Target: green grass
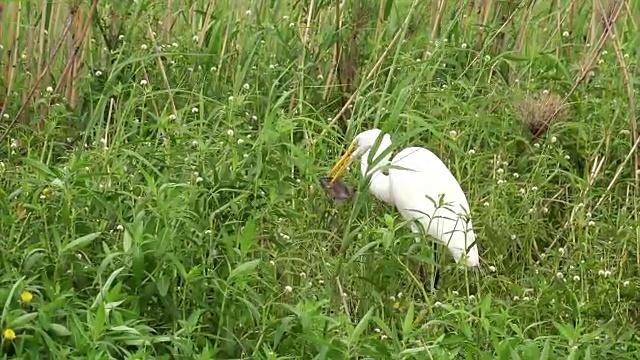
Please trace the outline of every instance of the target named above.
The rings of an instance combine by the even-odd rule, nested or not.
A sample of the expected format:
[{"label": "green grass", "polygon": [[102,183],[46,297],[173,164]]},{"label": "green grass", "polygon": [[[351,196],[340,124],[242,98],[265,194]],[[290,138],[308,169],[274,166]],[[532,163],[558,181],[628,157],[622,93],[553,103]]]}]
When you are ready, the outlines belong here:
[{"label": "green grass", "polygon": [[[0,328],[14,330],[16,339],[2,338],[2,358],[97,359],[121,358],[196,359],[632,359],[640,351],[639,318],[640,223],[633,160],[623,161],[631,149],[627,95],[613,48],[608,44],[593,79],[573,92],[568,118],[532,144],[518,117],[518,100],[527,92],[568,91],[586,49],[579,34],[553,36],[550,50],[543,48],[550,35],[543,32],[549,13],[536,14],[524,54],[490,53],[490,46],[472,47],[473,32],[453,20],[440,39],[432,42],[415,12],[398,46],[391,49],[378,74],[361,84],[346,135],[327,123],[340,109],[337,90],[326,101],[321,98],[331,58],[333,27],[312,30],[312,48],[299,44],[305,18],[282,2],[250,13],[220,1],[201,50],[192,39],[199,23],[182,24],[167,40],[151,41],[146,30],[165,14],[164,3],[129,2],[130,17],[123,20],[124,36],[109,55],[96,32],[77,85],[81,101],[75,110],[64,106],[60,95],[45,92],[37,104],[51,107],[43,130],[36,130],[38,108],[28,110],[27,120],[10,131],[0,150],[0,229],[1,239]],[[457,269],[449,255],[439,247],[441,274],[439,290],[423,292],[413,272],[417,261],[431,262],[430,241],[417,256],[414,241],[394,208],[380,204],[367,192],[354,164],[346,180],[359,188],[354,202],[336,205],[327,199],[318,183],[357,132],[376,126],[390,133],[398,148],[414,145],[430,148],[445,160],[469,196],[483,264],[478,272]],[[382,37],[363,36],[359,75],[364,78],[401,26],[411,4],[394,6]],[[631,74],[637,73],[637,33],[623,27],[619,32]],[[18,110],[23,93],[8,96],[7,119]],[[565,57],[557,58],[551,52],[557,44],[573,45]],[[516,83],[504,75],[512,71],[520,74]],[[585,25],[589,18],[583,13],[576,21]],[[25,290],[33,294],[33,299],[20,299]],[[593,178],[591,171],[602,160],[602,166]],[[3,119],[0,134],[9,131]],[[167,74],[166,84],[158,60]]]}]

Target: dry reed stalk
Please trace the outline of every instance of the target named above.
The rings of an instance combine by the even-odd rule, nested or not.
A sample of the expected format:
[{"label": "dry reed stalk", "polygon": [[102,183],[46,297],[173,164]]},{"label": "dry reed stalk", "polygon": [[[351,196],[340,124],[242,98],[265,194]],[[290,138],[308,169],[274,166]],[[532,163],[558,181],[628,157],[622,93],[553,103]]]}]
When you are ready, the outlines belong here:
[{"label": "dry reed stalk", "polygon": [[[568,11],[567,15],[568,19],[566,22],[568,23],[568,32],[571,36],[576,33],[575,27],[577,12],[577,0],[571,0]],[[572,41],[565,44],[563,48],[564,48],[564,52],[565,56],[570,57],[573,51],[574,42]],[[564,30],[562,34],[564,37]]]},{"label": "dry reed stalk", "polygon": [[[70,41],[68,42],[69,46],[69,51],[67,59],[67,63],[70,68],[66,75],[65,82],[66,87],[65,90],[67,103],[71,108],[75,108],[76,102],[76,88],[74,84],[79,64],[77,55],[85,35],[82,31],[83,26],[84,4],[80,4],[70,10],[72,11],[76,11],[77,15],[72,25]],[[90,28],[86,28],[87,32]]]},{"label": "dry reed stalk", "polygon": [[[560,8],[552,9],[549,11],[556,15],[555,20],[555,24],[552,31],[546,34],[547,39],[542,48],[546,49],[554,42],[558,42],[556,37],[562,34],[561,28],[561,24],[563,24],[567,17],[567,13],[561,16],[562,12]],[[560,44],[557,44],[555,50],[557,57],[560,50]],[[552,4],[559,4],[555,2]]]},{"label": "dry reed stalk", "polygon": [[[634,17],[630,15],[628,18],[633,28],[634,32],[637,32],[638,30],[638,26]],[[632,14],[632,12],[630,8],[628,7],[630,6],[629,1],[624,1],[624,3],[625,9],[627,14]]]},{"label": "dry reed stalk", "polygon": [[[5,46],[5,50],[8,60],[4,75],[6,90],[6,97],[8,98],[13,91],[14,77],[18,62],[18,41],[20,33],[20,28],[21,2],[13,2],[8,4],[8,10],[7,12],[9,20],[9,30],[8,39],[9,43]],[[4,114],[6,110],[6,101],[3,101],[2,108],[0,111],[0,116]]]},{"label": "dry reed stalk", "polygon": [[[46,27],[47,22],[45,18],[47,6],[47,1],[42,1],[40,9],[40,24],[37,43],[37,52],[35,68],[35,73],[40,74],[43,72],[44,62],[46,58],[45,49],[45,43],[47,40],[47,35],[48,31]],[[39,113],[41,120],[47,117],[50,107],[43,104],[39,107],[40,109]],[[40,87],[45,87],[50,84],[50,73],[48,73],[42,80]],[[38,129],[40,130],[44,124],[43,120],[38,123]]]},{"label": "dry reed stalk", "polygon": [[597,31],[598,19],[600,16],[598,8],[597,3],[598,0],[593,0],[592,3],[591,19],[590,20],[589,32],[587,38],[587,44],[593,44],[595,40],[597,35]]},{"label": "dry reed stalk", "polygon": [[380,1],[376,23],[375,38],[378,39],[382,30],[384,25],[385,19],[384,17],[387,3],[387,0],[380,0]]},{"label": "dry reed stalk", "polygon": [[[601,9],[606,16],[602,19],[605,27],[605,31],[609,32],[611,35],[613,45],[617,60],[620,66],[623,82],[628,100],[630,115],[629,123],[631,135],[631,143],[633,144],[637,142],[638,136],[635,94],[631,82],[631,77],[624,56],[621,44],[614,24],[611,24],[610,13]],[[640,157],[637,153],[634,159],[635,170],[640,169]],[[634,171],[636,183],[637,184],[640,176],[639,171]],[[602,2],[598,2],[598,6],[602,6]]]},{"label": "dry reed stalk", "polygon": [[359,36],[361,29],[366,23],[365,11],[363,9],[363,0],[358,0],[358,9],[352,9],[352,15],[354,19],[352,22],[353,28],[346,48],[342,47],[341,52],[342,56],[338,65],[338,78],[344,94],[349,94],[353,92],[357,78],[358,72],[359,40]]},{"label": "dry reed stalk", "polygon": [[475,12],[479,13],[481,9],[481,5],[479,4],[477,0],[460,0],[456,7],[457,8],[463,8],[465,3],[467,4],[465,12],[465,17],[470,18],[473,14]]},{"label": "dry reed stalk", "polygon": [[466,10],[463,14],[463,29],[471,29],[475,28],[476,20],[479,15],[481,11],[481,3],[477,0],[459,0],[458,6],[456,6],[456,9],[464,8]]},{"label": "dry reed stalk", "polygon": [[105,130],[104,135],[102,140],[104,148],[106,148],[110,146],[109,137],[109,133],[111,122],[112,124],[113,114],[117,111],[116,108],[116,103],[114,98],[112,97],[110,100],[108,112],[105,126]]},{"label": "dry reed stalk", "polygon": [[[413,15],[416,6],[419,0],[414,0],[402,25],[396,33],[384,51],[364,78],[362,82],[369,81],[377,72],[386,58],[399,41],[400,37],[408,26],[409,22]],[[341,109],[328,124],[329,126],[322,131],[319,137],[322,138],[328,128],[335,124],[343,115],[354,101],[359,93],[359,88],[357,87],[346,102]]]},{"label": "dry reed stalk", "polygon": [[[484,55],[483,51],[478,51],[473,59],[469,63],[459,76],[460,79],[465,75],[468,70],[472,68],[473,65],[481,59]],[[512,12],[507,20],[501,24],[500,28],[496,31],[491,39],[488,40],[492,41],[496,38],[497,34],[498,34],[505,29],[507,25],[508,25],[512,22],[514,17],[517,12]],[[483,42],[479,43],[477,42],[475,47],[483,48]],[[478,38],[482,38],[486,34],[485,32],[481,32]]]},{"label": "dry reed stalk", "polygon": [[173,15],[172,11],[173,7],[173,0],[167,0],[167,4],[166,9],[165,16],[163,20],[163,24],[164,38],[165,42],[170,43],[171,41],[171,30],[173,23]]},{"label": "dry reed stalk", "polygon": [[[26,55],[26,57],[22,58],[21,71],[23,75],[21,84],[26,88],[30,88],[32,83],[35,70],[33,64],[33,59],[36,54],[34,49],[35,41],[35,28],[32,26],[26,26],[26,36],[22,36],[26,40],[20,47],[22,48],[21,55]],[[34,21],[35,14],[27,9],[24,15],[28,24],[32,24]],[[23,100],[24,102],[26,94],[23,93]]]},{"label": "dry reed stalk", "polygon": [[72,20],[69,32],[69,37],[64,45],[65,47],[61,55],[62,58],[67,59],[64,70],[59,79],[58,85],[56,87],[56,92],[60,91],[64,99],[68,102],[70,96],[71,88],[69,81],[69,73],[73,64],[71,57],[73,53],[73,46],[75,41],[76,25],[80,14],[77,7],[69,3],[65,10],[67,11]]},{"label": "dry reed stalk", "polygon": [[227,47],[230,40],[229,38],[230,36],[230,23],[227,23],[227,24],[223,41],[222,49],[221,50],[216,73],[219,78],[220,74],[224,57],[225,56]]},{"label": "dry reed stalk", "polygon": [[484,27],[488,23],[492,8],[492,0],[483,0],[480,11],[481,17],[481,23]]},{"label": "dry reed stalk", "polygon": [[522,22],[526,26],[521,26],[515,41],[514,50],[518,53],[523,53],[526,42],[527,31],[530,27],[528,26],[532,18],[533,8],[535,4],[535,0],[528,0],[527,4],[525,8],[523,17]]},{"label": "dry reed stalk", "polygon": [[303,46],[307,47],[309,42],[309,33],[311,29],[311,24],[313,17],[315,6],[315,0],[310,0],[309,9],[307,15],[306,23],[302,39],[302,42]]},{"label": "dry reed stalk", "polygon": [[[560,34],[561,36],[563,32],[562,29],[563,20],[561,14],[562,13],[561,9],[562,7],[561,0],[556,0],[555,2],[555,6],[556,8],[554,12],[555,14],[555,19],[556,21],[554,34],[551,34],[549,37],[550,41],[555,35],[556,34]],[[556,46],[555,52],[556,57],[560,58],[562,49],[562,45],[559,41]]]},{"label": "dry reed stalk", "polygon": [[[2,142],[13,128],[22,114],[26,109],[29,103],[29,100],[33,97],[41,82],[48,70],[53,64],[62,46],[66,40],[70,30],[73,19],[70,15],[67,21],[64,28],[63,33],[58,42],[54,50],[50,55],[46,66],[43,72],[39,74],[37,79],[30,91],[26,101],[24,101],[12,121],[7,127],[4,133],[0,137],[0,143]],[[94,0],[94,2],[96,5],[98,0]]]},{"label": "dry reed stalk", "polygon": [[[41,16],[39,36],[38,47],[38,56],[36,68],[37,74],[42,73],[44,65],[45,55],[45,44],[47,37],[47,33],[48,31],[46,27],[47,22],[45,18],[47,6],[47,1],[42,1],[40,10]],[[43,85],[48,84],[48,80],[43,80]]]},{"label": "dry reed stalk", "polygon": [[498,21],[501,25],[502,23],[501,29],[496,35],[493,42],[493,53],[502,53],[506,48],[508,44],[508,35],[509,26],[512,26],[514,22],[510,20],[516,17],[515,16],[518,6],[519,5],[512,1],[504,1],[498,4],[498,11],[496,12],[494,21]]},{"label": "dry reed stalk", "polygon": [[208,4],[206,13],[203,25],[202,25],[198,38],[198,47],[201,48],[204,42],[204,40],[206,33],[214,23],[211,20],[212,15],[215,8],[216,1],[214,0],[210,0]]},{"label": "dry reed stalk", "polygon": [[482,2],[479,6],[479,23],[481,30],[477,39],[476,43],[474,47],[477,48],[482,48],[485,42],[485,38],[487,34],[486,30],[485,30],[489,20],[490,15],[492,11],[492,0],[482,0]]},{"label": "dry reed stalk", "polygon": [[[303,48],[302,56],[299,57],[299,68],[302,69],[305,67],[306,57],[307,52],[311,49],[309,42],[309,34],[312,27],[312,21],[316,4],[315,0],[311,0],[307,8],[306,19],[304,31],[300,34],[301,38],[300,40]],[[289,113],[292,113],[296,103],[296,99],[300,101],[297,102],[300,107],[304,104],[302,103],[303,99],[301,95],[300,99],[297,98],[295,93],[292,93],[290,98],[289,107]],[[304,88],[304,75],[301,71],[298,82],[299,88],[302,89]],[[304,7],[302,11],[304,14]]]},{"label": "dry reed stalk", "polygon": [[635,142],[633,143],[632,147],[621,164],[618,167],[614,176],[603,193],[594,207],[594,209],[597,209],[609,193],[611,189],[615,184],[618,178],[622,172],[626,164],[634,153],[636,153],[640,144],[640,138],[637,138]]},{"label": "dry reed stalk", "polygon": [[195,7],[197,6],[197,2],[192,2],[190,8],[189,8],[187,13],[189,14],[188,20],[188,24],[192,25],[191,26],[191,34],[197,34],[197,30],[199,26],[198,21],[197,23],[198,9]]},{"label": "dry reed stalk", "polygon": [[[348,101],[348,97],[356,91],[359,69],[358,70],[359,47],[359,39],[361,30],[367,23],[366,11],[364,7],[364,0],[358,0],[356,9],[356,3],[352,3],[352,31],[350,35],[348,44],[342,43],[341,54],[337,69],[337,78],[342,91],[341,101],[343,106]],[[352,107],[348,106],[342,113],[341,117],[343,126],[343,130],[347,130],[348,122],[352,115]]]},{"label": "dry reed stalk", "polygon": [[577,2],[576,0],[571,0],[569,13],[569,29],[571,29],[570,33],[574,34],[577,31],[574,31],[576,24],[576,20],[575,22],[578,13]]},{"label": "dry reed stalk", "polygon": [[431,13],[431,18],[433,22],[430,34],[430,38],[434,41],[439,34],[440,26],[445,8],[445,0],[436,0],[432,2]]},{"label": "dry reed stalk", "polygon": [[[1,78],[0,81],[0,115],[5,102],[5,93],[4,82]],[[2,59],[4,44],[3,45],[4,33],[4,26],[0,26],[0,60]],[[4,8],[4,3],[0,3],[0,24],[4,24],[3,20]]]},{"label": "dry reed stalk", "polygon": [[[162,61],[160,57],[156,57],[156,60],[165,84],[168,93],[169,99],[170,104],[173,112],[173,114],[177,114],[177,108],[176,108],[173,96],[165,68]],[[147,27],[147,31],[148,35],[152,41],[152,43],[156,44],[156,41],[153,30],[150,24],[148,22]]]},{"label": "dry reed stalk", "polygon": [[[591,51],[584,56],[581,62],[583,65],[580,72],[578,73],[574,79],[574,84],[565,97],[567,100],[584,80],[594,66],[596,60],[607,41],[611,36],[612,33],[606,28],[600,37],[596,46],[591,46]],[[623,7],[621,3],[613,13],[610,19],[611,28],[613,28],[617,22],[619,16]]]},{"label": "dry reed stalk", "polygon": [[[88,14],[83,25],[80,20],[81,18],[81,13],[78,8],[70,8],[71,26],[73,32],[71,40],[73,41],[71,46],[72,50],[67,59],[67,63],[60,78],[65,80],[58,83],[54,91],[57,93],[61,88],[63,84],[67,87],[73,87],[77,74],[78,66],[77,62],[77,57],[85,41],[88,37],[90,27],[97,8],[98,0],[93,0]],[[69,101],[73,100],[69,96],[74,96],[74,92],[70,91],[66,88],[68,99]],[[64,29],[68,31],[70,29]]]},{"label": "dry reed stalk", "polygon": [[335,0],[335,17],[334,19],[336,39],[334,46],[331,67],[324,87],[323,94],[323,100],[327,100],[333,85],[341,55],[341,50],[340,33],[342,28],[343,22],[343,13],[342,9],[346,0],[341,1],[339,0]]},{"label": "dry reed stalk", "polygon": [[[52,54],[56,47],[56,42],[51,40],[61,38],[65,31],[61,26],[63,23],[62,18],[63,5],[62,1],[56,1],[51,4],[51,13],[50,17],[48,33],[48,37],[49,41],[47,41],[48,45],[48,49],[46,50],[46,54]],[[57,79],[59,83],[62,79]],[[45,65],[46,68],[46,62]]]}]

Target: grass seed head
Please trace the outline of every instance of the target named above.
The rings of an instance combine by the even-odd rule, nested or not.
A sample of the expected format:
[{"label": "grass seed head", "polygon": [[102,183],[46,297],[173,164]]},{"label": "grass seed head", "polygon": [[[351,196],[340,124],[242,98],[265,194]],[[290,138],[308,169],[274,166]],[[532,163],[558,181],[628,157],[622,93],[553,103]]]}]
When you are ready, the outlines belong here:
[{"label": "grass seed head", "polygon": [[517,110],[523,123],[529,130],[533,136],[534,140],[545,134],[553,123],[563,120],[566,114],[566,101],[560,95],[546,91],[539,96],[526,95],[528,96],[518,105]]}]

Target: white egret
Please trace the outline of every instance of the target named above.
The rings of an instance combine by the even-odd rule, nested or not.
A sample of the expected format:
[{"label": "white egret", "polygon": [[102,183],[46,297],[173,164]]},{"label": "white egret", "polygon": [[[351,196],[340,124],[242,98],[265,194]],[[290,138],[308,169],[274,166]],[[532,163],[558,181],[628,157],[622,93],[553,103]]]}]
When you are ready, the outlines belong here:
[{"label": "white egret", "polygon": [[[428,234],[446,246],[456,262],[461,263],[469,267],[479,266],[478,246],[474,243],[476,239],[471,220],[467,218],[469,211],[469,205],[463,190],[454,176],[437,155],[422,147],[409,147],[402,150],[390,161],[391,153],[382,154],[392,145],[390,134],[384,134],[378,129],[372,129],[360,133],[354,139],[344,154],[327,175],[332,178],[332,182],[337,180],[354,160],[361,157],[361,172],[363,176],[371,175],[369,189],[374,196],[382,201],[395,206],[405,220],[411,221],[411,230],[419,235],[420,229],[413,220],[417,220]],[[382,138],[373,159],[375,164],[370,170],[368,161],[369,155],[377,139],[382,133]],[[388,167],[388,176],[381,172]],[[415,239],[420,242],[420,235]]]}]

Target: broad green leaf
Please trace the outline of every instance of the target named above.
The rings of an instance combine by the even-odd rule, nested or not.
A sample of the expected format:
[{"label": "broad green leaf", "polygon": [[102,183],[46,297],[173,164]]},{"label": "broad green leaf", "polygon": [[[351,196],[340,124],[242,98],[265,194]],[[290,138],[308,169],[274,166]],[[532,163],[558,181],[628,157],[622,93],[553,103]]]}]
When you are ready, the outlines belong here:
[{"label": "broad green leaf", "polygon": [[236,267],[236,268],[232,270],[228,277],[227,281],[231,281],[238,277],[242,276],[254,271],[257,266],[260,262],[262,260],[258,259],[256,259],[241,264]]},{"label": "broad green leaf", "polygon": [[550,349],[550,344],[548,338],[545,342],[542,352],[540,356],[540,360],[547,360],[549,359]]},{"label": "broad green leaf", "polygon": [[410,336],[412,331],[413,331],[414,309],[414,303],[412,300],[409,304],[409,306],[403,322],[402,330],[403,334],[403,340],[407,340]]},{"label": "broad green leaf", "polygon": [[38,312],[32,312],[34,313],[30,313],[24,314],[13,320],[9,322],[8,327],[11,328],[18,328],[23,326],[34,319],[38,316]]},{"label": "broad green leaf", "polygon": [[48,325],[48,328],[54,333],[59,336],[70,336],[72,333],[64,326],[59,324],[53,323]]},{"label": "broad green leaf", "polygon": [[74,240],[64,246],[60,252],[61,256],[68,253],[85,246],[90,243],[98,237],[102,233],[96,232],[81,237]]},{"label": "broad green leaf", "polygon": [[111,285],[115,279],[125,268],[126,267],[121,267],[112,272],[111,274],[107,280],[102,287],[98,295],[95,299],[91,307],[93,309],[95,309],[98,304],[101,304],[104,298],[107,294],[108,293],[110,288],[111,288]]},{"label": "broad green leaf", "polygon": [[13,299],[14,294],[16,291],[18,287],[23,281],[25,277],[23,275],[20,279],[15,282],[14,283],[6,299],[0,320],[0,324],[4,324],[6,322],[8,314],[11,308],[11,303]]},{"label": "broad green leaf", "polygon": [[128,252],[131,247],[132,243],[132,238],[130,232],[126,229],[124,230],[123,239],[123,250],[126,254]]},{"label": "broad green leaf", "polygon": [[169,283],[168,276],[167,276],[163,274],[157,279],[156,284],[158,291],[159,294],[163,297],[167,295],[169,287]]},{"label": "broad green leaf", "polygon": [[352,345],[357,343],[361,335],[367,327],[369,323],[375,308],[371,307],[368,311],[359,322],[356,326],[350,337],[350,341]]},{"label": "broad green leaf", "polygon": [[251,219],[245,223],[244,230],[238,239],[239,243],[239,246],[241,254],[241,258],[244,259],[255,242],[257,237],[255,224],[253,220]]},{"label": "broad green leaf", "polygon": [[23,264],[23,271],[29,271],[37,265],[42,266],[42,260],[45,256],[45,250],[41,248],[37,248],[29,252],[25,257]]}]

